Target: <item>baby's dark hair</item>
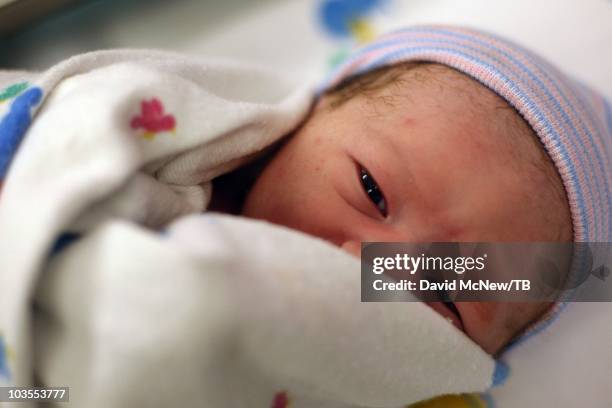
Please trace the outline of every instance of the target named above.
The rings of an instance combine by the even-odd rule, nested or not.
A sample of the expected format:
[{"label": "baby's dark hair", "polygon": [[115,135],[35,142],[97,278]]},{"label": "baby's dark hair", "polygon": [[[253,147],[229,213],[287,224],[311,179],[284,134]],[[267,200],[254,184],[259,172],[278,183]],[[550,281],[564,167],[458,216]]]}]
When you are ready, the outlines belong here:
[{"label": "baby's dark hair", "polygon": [[[410,61],[375,69],[363,74],[347,78],[325,92],[323,96],[327,100],[326,107],[331,110],[338,109],[353,98],[362,97],[388,105],[393,105],[395,98],[400,97],[405,86],[412,81],[437,81],[433,73],[444,71],[453,71],[457,79],[451,85],[461,87],[462,92],[467,92],[475,112],[487,112],[491,118],[491,125],[499,129],[504,136],[503,144],[512,159],[509,163],[516,174],[535,182],[535,190],[531,191],[534,207],[550,226],[550,231],[538,239],[554,241],[571,241],[573,237],[571,217],[565,188],[555,166],[535,132],[518,111],[498,95],[482,84],[478,87],[468,86],[478,82],[470,77],[445,65],[422,61]],[[439,86],[449,86],[447,82],[439,81]],[[394,92],[381,92],[392,88]],[[407,72],[411,73],[408,79]]]},{"label": "baby's dark hair", "polygon": [[383,66],[360,75],[349,77],[340,82],[325,92],[325,96],[330,99],[330,103],[329,107],[332,109],[339,107],[351,99],[359,95],[370,97],[375,97],[377,92],[389,86],[402,84],[402,76],[405,72],[410,71],[417,67],[429,64],[421,61],[412,61],[390,66]]}]

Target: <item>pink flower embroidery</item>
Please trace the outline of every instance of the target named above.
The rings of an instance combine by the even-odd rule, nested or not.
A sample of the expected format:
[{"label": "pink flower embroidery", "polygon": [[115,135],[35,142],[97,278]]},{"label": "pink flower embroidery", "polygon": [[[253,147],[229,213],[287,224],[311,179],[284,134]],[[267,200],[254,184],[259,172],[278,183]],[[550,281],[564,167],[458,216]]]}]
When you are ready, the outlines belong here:
[{"label": "pink flower embroidery", "polygon": [[160,100],[156,98],[152,98],[150,101],[145,100],[141,101],[141,114],[133,117],[130,124],[131,128],[135,130],[142,129],[146,132],[142,135],[146,138],[150,139],[154,137],[156,133],[166,131],[174,131],[176,123],[176,121],[173,115],[164,113],[164,108]]}]

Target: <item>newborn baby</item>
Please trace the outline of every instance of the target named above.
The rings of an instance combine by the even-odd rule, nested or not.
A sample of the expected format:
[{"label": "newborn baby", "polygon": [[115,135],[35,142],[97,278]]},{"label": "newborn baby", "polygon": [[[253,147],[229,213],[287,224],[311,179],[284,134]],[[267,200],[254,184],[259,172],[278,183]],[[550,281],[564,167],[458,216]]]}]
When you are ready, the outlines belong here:
[{"label": "newborn baby", "polygon": [[[423,242],[520,241],[572,241],[571,217],[560,177],[533,131],[507,102],[477,81],[449,67],[433,63],[408,62],[376,70],[342,83],[320,97],[309,118],[269,161],[247,195],[242,214],[290,227],[325,239],[359,257],[361,241]],[[495,354],[551,305],[543,303],[459,302],[453,312],[441,303],[431,303],[434,309],[448,318],[489,353]]]},{"label": "newborn baby", "polygon": [[[290,227],[325,239],[359,257],[361,241],[431,242],[572,241],[572,218],[563,182],[543,143],[515,107],[479,81],[488,80],[481,68],[470,76],[446,65],[431,62],[437,58],[400,57],[396,63],[370,61],[364,73],[341,74],[334,85],[320,96],[309,118],[274,154],[257,164],[256,175],[261,165],[265,167],[246,195],[242,214]],[[495,355],[551,307],[550,303],[460,302],[453,304],[429,303],[433,309],[448,318],[486,351]],[[365,64],[357,59],[370,51],[364,51],[345,65]],[[388,39],[382,39],[368,48],[374,50],[384,46]],[[387,47],[399,49],[409,46],[400,44]],[[504,70],[512,59],[500,62]]]}]

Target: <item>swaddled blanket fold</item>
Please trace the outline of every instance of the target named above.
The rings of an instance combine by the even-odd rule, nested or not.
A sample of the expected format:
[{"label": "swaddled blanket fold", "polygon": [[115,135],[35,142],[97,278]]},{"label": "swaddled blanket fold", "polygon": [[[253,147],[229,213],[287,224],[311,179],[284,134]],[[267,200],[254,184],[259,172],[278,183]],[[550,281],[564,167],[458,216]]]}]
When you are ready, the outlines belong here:
[{"label": "swaddled blanket fold", "polygon": [[5,384],[71,386],[71,404],[81,407],[186,406],[227,407],[282,406],[398,406],[442,394],[486,390],[492,381],[493,360],[451,325],[420,302],[377,305],[359,303],[359,262],[324,241],[266,223],[220,215],[193,215],[205,210],[211,197],[211,179],[240,166],[295,128],[306,116],[313,97],[308,87],[264,70],[230,62],[190,58],[168,53],[126,50],[97,52],[72,58],[39,75],[13,75],[4,88],[0,124],[0,176],[4,178],[0,198],[0,333],[2,360],[0,378]]}]

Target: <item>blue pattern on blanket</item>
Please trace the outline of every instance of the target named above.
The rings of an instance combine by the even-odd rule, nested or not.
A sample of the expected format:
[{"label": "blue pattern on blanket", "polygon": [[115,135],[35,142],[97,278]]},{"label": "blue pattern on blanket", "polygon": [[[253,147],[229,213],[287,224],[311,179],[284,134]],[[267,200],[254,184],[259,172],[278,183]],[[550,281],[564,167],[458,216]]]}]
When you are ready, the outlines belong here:
[{"label": "blue pattern on blanket", "polygon": [[10,374],[8,364],[7,348],[4,342],[4,337],[0,334],[0,379],[10,379]]},{"label": "blue pattern on blanket", "polygon": [[35,107],[40,103],[43,93],[40,87],[32,87],[22,93],[13,100],[11,104],[8,113],[0,120],[0,180],[4,178],[7,172],[12,159],[23,137],[31,122],[31,109]]},{"label": "blue pattern on blanket", "polygon": [[351,24],[363,18],[388,0],[324,0],[319,7],[319,18],[324,28],[331,34],[338,37],[351,37],[352,33]]}]

